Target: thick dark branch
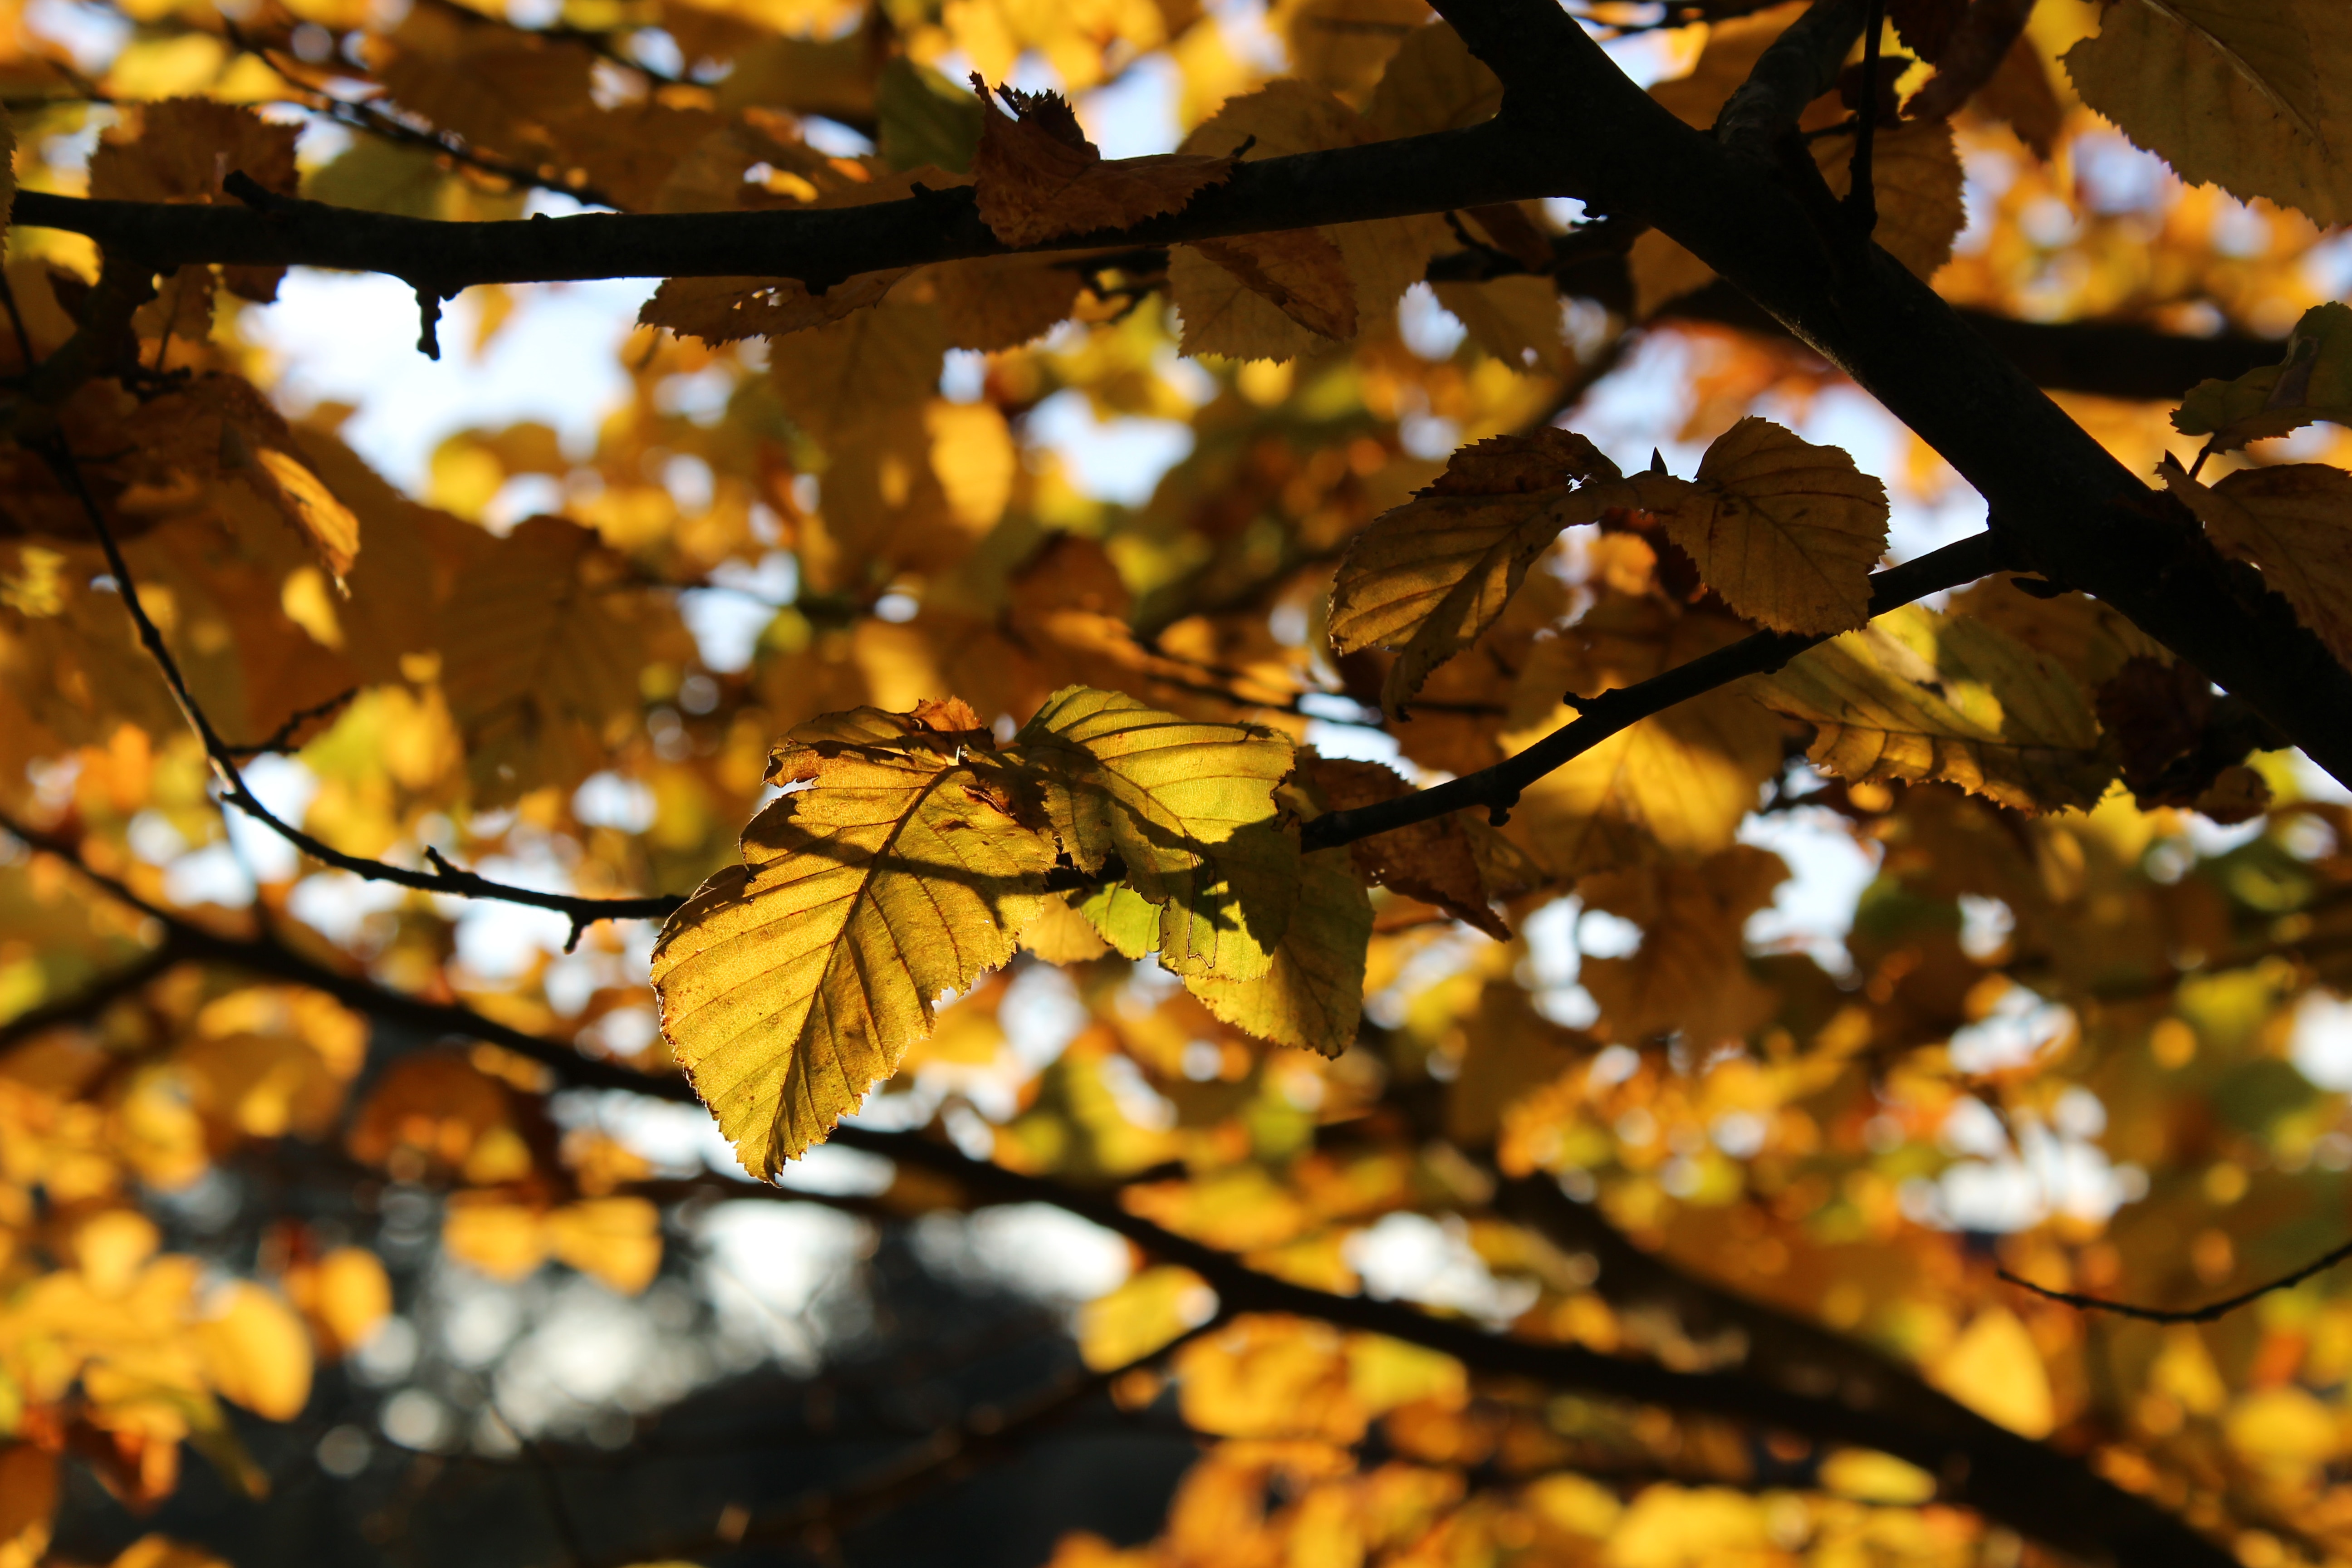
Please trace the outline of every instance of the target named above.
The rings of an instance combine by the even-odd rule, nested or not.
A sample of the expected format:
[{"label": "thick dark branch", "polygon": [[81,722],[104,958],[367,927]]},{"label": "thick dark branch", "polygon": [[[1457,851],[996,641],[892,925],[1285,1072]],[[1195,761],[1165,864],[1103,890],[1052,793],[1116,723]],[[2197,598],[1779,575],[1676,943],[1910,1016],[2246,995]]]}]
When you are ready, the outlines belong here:
[{"label": "thick dark branch", "polygon": [[[1501,763],[1392,800],[1327,814],[1305,824],[1301,838],[1308,850],[1331,847],[1468,808],[1486,808],[1499,822],[1534,782],[1640,721],[1747,676],[1775,670],[1826,637],[1762,631],[1633,686],[1615,689],[1579,704],[1580,716]],[[1874,616],[1939,590],[1956,587],[2003,568],[2000,539],[1990,531],[1874,574],[1870,613]]]},{"label": "thick dark branch", "polygon": [[[225,205],[163,205],[20,193],[11,221],[88,234],[105,249],[161,268],[200,262],[305,265],[390,274],[451,292],[472,284],[631,277],[730,276],[793,277],[823,288],[857,272],[1001,253],[1005,247],[980,219],[970,187],[958,187],[887,204],[810,211],[581,216],[488,223],[442,222],[311,204],[264,213]],[[1345,149],[1255,161],[1239,166],[1227,184],[1201,193],[1182,212],[1110,234],[1072,236],[1034,248],[1060,250],[1143,245],[1429,212],[1556,194],[1561,181],[1539,153],[1500,119],[1479,126]]]},{"label": "thick dark branch", "polygon": [[2042,1298],[2085,1310],[2105,1311],[2129,1319],[2165,1324],[2213,1322],[2267,1295],[2294,1287],[2352,1257],[2352,1242],[2347,1242],[2287,1274],[2232,1296],[2193,1309],[2163,1309],[2144,1307],[2097,1297],[2053,1289],[2033,1283],[2001,1268],[1997,1271],[2001,1279]]},{"label": "thick dark branch", "polygon": [[1724,145],[1756,159],[1769,160],[1775,142],[1795,128],[1804,108],[1834,86],[1844,58],[1864,28],[1865,0],[1816,0],[1811,8],[1766,49],[1747,80],[1732,95],[1717,118],[1716,136]]},{"label": "thick dark branch", "polygon": [[119,999],[133,994],[191,955],[183,946],[169,939],[133,962],[110,973],[74,994],[26,1009],[0,1024],[0,1050],[60,1026],[89,1022]]}]

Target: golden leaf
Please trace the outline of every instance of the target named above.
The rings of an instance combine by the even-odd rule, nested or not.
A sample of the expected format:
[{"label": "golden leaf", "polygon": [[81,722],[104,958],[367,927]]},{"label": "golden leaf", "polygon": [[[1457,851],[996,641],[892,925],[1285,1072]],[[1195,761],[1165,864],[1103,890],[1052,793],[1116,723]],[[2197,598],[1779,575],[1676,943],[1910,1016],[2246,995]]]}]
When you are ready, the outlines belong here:
[{"label": "golden leaf", "polygon": [[877,302],[910,269],[905,268],[856,274],[819,294],[813,294],[799,280],[791,279],[681,278],[666,280],[640,310],[637,321],[697,338],[714,346],[753,337],[772,338],[832,322]]},{"label": "golden leaf", "polygon": [[1100,1371],[1124,1366],[1157,1351],[1199,1322],[1214,1308],[1215,1297],[1196,1274],[1186,1268],[1164,1265],[1141,1270],[1109,1293],[1086,1305],[1079,1311],[1077,1331],[1081,1357],[1089,1368]]},{"label": "golden leaf", "polygon": [[[1170,295],[1182,321],[1182,353],[1284,362],[1328,346],[1328,335],[1300,324],[1270,300],[1193,247],[1179,246],[1170,257]],[[1378,132],[1343,101],[1302,80],[1284,79],[1227,101],[1213,117],[1191,132],[1182,145],[1189,153],[1247,148],[1235,156],[1253,159],[1356,145],[1377,139]],[[1337,247],[1351,281],[1357,330],[1385,321],[1406,289],[1421,279],[1445,232],[1441,219],[1423,216],[1333,226],[1325,234]]]},{"label": "golden leaf", "polygon": [[504,541],[486,541],[439,614],[438,646],[445,657],[443,689],[464,737],[478,805],[499,805],[548,783],[568,788],[603,763],[609,729],[635,719],[641,708],[637,673],[646,656],[646,623],[653,611],[640,595],[619,592],[627,567],[592,531],[555,517],[535,517],[521,522]]},{"label": "golden leaf", "polygon": [[2301,622],[2315,632],[2339,661],[2352,663],[2352,473],[2326,464],[2295,464],[2242,469],[2208,489],[2168,457],[2158,471],[2172,491],[2190,507],[2222,553],[2260,567],[2265,583],[2287,599]]},{"label": "golden leaf", "polygon": [[1354,337],[1358,326],[1358,310],[1351,280],[1338,246],[1319,229],[1300,229],[1197,242],[1192,247],[1308,331],[1336,340]]},{"label": "golden leaf", "polygon": [[1064,258],[1024,256],[985,258],[939,264],[926,275],[933,281],[940,315],[951,346],[980,351],[998,351],[1020,346],[1046,332],[1072,313],[1082,284],[1081,273]]},{"label": "golden leaf", "polygon": [[2352,307],[2331,301],[2306,311],[2289,338],[2281,363],[2262,367],[2230,381],[2208,380],[2192,388],[2172,417],[2173,426],[2188,435],[2208,435],[2214,451],[2233,451],[2254,440],[2284,435],[2322,419],[2352,426]]},{"label": "golden leaf", "polygon": [[226,1288],[222,1303],[196,1326],[195,1338],[210,1384],[222,1396],[273,1421],[289,1421],[300,1415],[308,1401],[313,1371],[310,1337],[299,1316],[278,1295],[250,1281],[236,1281]]},{"label": "golden leaf", "polygon": [[2215,184],[2242,200],[2263,196],[2302,210],[2324,227],[2352,219],[2352,176],[2342,153],[2352,134],[2352,11],[2331,0],[2126,0],[2103,7],[2100,32],[2070,48],[2062,61],[2085,103],[2116,123],[2130,140],[2162,157],[2190,184]]},{"label": "golden leaf", "polygon": [[339,1353],[367,1343],[393,1310],[393,1296],[390,1279],[377,1254],[362,1247],[341,1247],[329,1251],[310,1268],[305,1306],[324,1332],[325,1342]]},{"label": "golden leaf", "polygon": [[1384,137],[1396,138],[1467,127],[1493,118],[1502,105],[1503,86],[1490,68],[1473,56],[1451,25],[1440,20],[1408,33],[1376,85],[1365,116]]},{"label": "golden leaf", "polygon": [[1300,857],[1296,904],[1265,973],[1255,978],[1237,978],[1217,971],[1185,976],[1187,986],[1217,1018],[1262,1039],[1337,1058],[1355,1043],[1360,1016],[1367,950],[1373,921],[1369,900],[1344,852],[1335,849]]},{"label": "golden leaf", "polygon": [[45,1560],[59,1491],[56,1457],[32,1443],[14,1442],[0,1447],[0,1568],[30,1568]]},{"label": "golden leaf", "polygon": [[1749,79],[1762,54],[1804,9],[1796,4],[1780,4],[1754,14],[1712,24],[1705,36],[1705,46],[1689,73],[1650,88],[1650,97],[1686,123],[1702,130],[1708,129],[1731,94]]},{"label": "golden leaf", "polygon": [[778,339],[771,351],[770,377],[787,415],[822,442],[835,443],[851,432],[923,402],[936,391],[948,337],[938,309],[929,303],[892,298],[845,318]]},{"label": "golden leaf", "polygon": [[1769,903],[1789,871],[1777,854],[1750,846],[1736,845],[1695,866],[1647,866],[1586,878],[1577,887],[1587,906],[1632,919],[1643,931],[1641,947],[1628,957],[1588,959],[1580,977],[1599,1005],[1608,1037],[1633,1042],[1679,1030],[1700,1050],[1744,1037],[1770,1016],[1776,998],[1747,968],[1742,932],[1748,917]]},{"label": "golden leaf", "polygon": [[1879,616],[1871,626],[1810,650],[1779,672],[1753,679],[1742,688],[1768,707],[1817,726],[1809,755],[1825,773],[1854,782],[1947,781],[2024,812],[2094,805],[2113,777],[2089,700],[2064,669],[1983,622],[1913,605]]},{"label": "golden leaf", "polygon": [[[1531,784],[1512,815],[1509,831],[1552,877],[1565,879],[1657,858],[1695,859],[1724,850],[1781,761],[1778,726],[1733,688],[1689,700],[1614,734]],[[1585,699],[1648,679],[1738,638],[1745,628],[1721,616],[1679,612],[1655,599],[1610,597],[1557,637],[1538,642],[1519,681],[1521,697],[1501,742],[1514,754],[1578,715],[1555,695],[1566,689]]]},{"label": "golden leaf", "polygon": [[1993,1307],[1979,1313],[1965,1331],[1927,1369],[1929,1381],[1981,1415],[2025,1436],[2037,1439],[2048,1435],[2056,1424],[2054,1403],[2046,1363],[2022,1322],[2006,1308]]},{"label": "golden leaf", "polygon": [[[1874,135],[1872,182],[1877,218],[1872,239],[1921,279],[1931,279],[1950,257],[1953,241],[1966,225],[1963,172],[1949,121],[1937,119],[1878,129]],[[1842,197],[1849,191],[1854,139],[1850,134],[1816,137],[1809,147],[1832,194]]]},{"label": "golden leaf", "polygon": [[1439,300],[1464,326],[1472,342],[1514,370],[1532,370],[1564,376],[1575,367],[1575,353],[1562,336],[1562,300],[1550,277],[1510,275],[1475,282],[1440,282],[1433,287]]},{"label": "golden leaf", "polygon": [[1775,630],[1811,634],[1833,633],[1861,626],[1868,618],[1870,573],[1885,548],[1888,511],[1885,489],[1877,479],[1860,473],[1843,449],[1809,443],[1769,421],[1752,416],[1742,419],[1710,446],[1690,484],[1643,474],[1628,482],[1696,566],[1703,579],[1738,615]]},{"label": "golden leaf", "polygon": [[546,1217],[549,1247],[560,1261],[625,1295],[641,1294],[658,1272],[663,1247],[657,1209],[642,1196],[612,1196],[586,1199],[558,1208]]},{"label": "golden leaf", "polygon": [[[1230,157],[1178,153],[1106,162],[1082,132],[1066,100],[1052,92],[1032,94],[1008,88],[1000,89],[1012,116],[986,110],[972,167],[980,214],[999,240],[1021,247],[1060,237],[1127,227],[1143,219],[1181,210],[1200,190],[1226,182],[1235,161]],[[985,106],[990,99],[984,81],[976,73],[971,79]]]},{"label": "golden leaf", "polygon": [[[1073,687],[1055,693],[1017,735],[1011,754],[1036,774],[1060,847],[1081,870],[1093,871],[1118,857],[1134,897],[1159,910],[1158,948],[1164,964],[1178,974],[1245,979],[1265,974],[1292,913],[1298,863],[1296,837],[1276,827],[1274,789],[1294,764],[1289,741],[1273,731],[1184,720],[1118,693]],[[1105,928],[1105,938],[1127,951],[1119,936]]]},{"label": "golden leaf", "polygon": [[1281,0],[1269,10],[1268,20],[1286,43],[1294,72],[1304,80],[1360,102],[1364,93],[1374,89],[1386,63],[1432,15],[1424,0]]},{"label": "golden leaf", "polygon": [[[1471,839],[1458,816],[1450,815],[1354,841],[1348,847],[1358,873],[1366,881],[1436,906],[1499,941],[1510,940],[1509,928],[1492,909]],[[1376,763],[1302,754],[1307,776],[1333,810],[1351,809],[1410,795],[1413,789],[1391,769]]]},{"label": "golden leaf", "polygon": [[1042,878],[1055,858],[1051,839],[1022,814],[1020,781],[968,707],[954,701],[893,715],[865,708],[798,726],[772,759],[771,781],[801,788],[766,805],[743,833],[744,863],[716,872],[663,927],[651,965],[665,1037],[748,1170],[765,1178],[824,1137],[931,1026],[935,999],[1004,963],[1043,901]]},{"label": "golden leaf", "polygon": [[1499,618],[1533,563],[1566,526],[1598,519],[1589,481],[1617,479],[1617,468],[1581,436],[1549,427],[1527,435],[1496,437],[1455,451],[1440,479],[1413,500],[1378,518],[1349,543],[1333,583],[1329,626],[1332,647],[1342,656],[1378,645],[1401,650],[1383,686],[1382,702],[1392,714],[1405,706],[1433,668],[1470,645]]}]

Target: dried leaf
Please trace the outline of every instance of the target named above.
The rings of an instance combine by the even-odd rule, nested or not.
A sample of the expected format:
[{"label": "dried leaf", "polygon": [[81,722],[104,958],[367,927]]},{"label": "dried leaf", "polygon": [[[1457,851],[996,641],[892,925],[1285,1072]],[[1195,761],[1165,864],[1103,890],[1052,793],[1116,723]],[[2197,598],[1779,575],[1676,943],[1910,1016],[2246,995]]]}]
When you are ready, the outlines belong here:
[{"label": "dried leaf", "polygon": [[[981,216],[1002,242],[1019,247],[1062,237],[1125,228],[1143,219],[1181,210],[1200,191],[1227,181],[1234,162],[1231,157],[1179,153],[1107,162],[1083,134],[1068,104],[1057,93],[1029,93],[1008,88],[1000,90],[1012,115],[985,111],[972,166]],[[971,81],[984,106],[990,101],[985,82],[975,73]]]},{"label": "dried leaf", "polygon": [[2338,660],[2352,663],[2352,474],[2325,464],[2294,464],[2239,470],[2210,489],[2192,479],[2168,456],[2159,471],[2170,489],[2191,508],[2223,553],[2260,567],[2266,584],[2285,597],[2303,624],[2315,632]]},{"label": "dried leaf", "polygon": [[[1359,876],[1370,883],[1436,906],[1499,941],[1509,941],[1509,928],[1493,910],[1472,839],[1458,816],[1443,816],[1355,841],[1348,847]],[[1414,790],[1392,770],[1376,763],[1315,756],[1307,763],[1307,775],[1333,810],[1347,810],[1407,796]]]},{"label": "dried leaf", "polygon": [[832,322],[877,302],[911,268],[856,274],[820,294],[812,294],[800,280],[792,279],[681,278],[666,280],[639,310],[638,323],[668,329],[715,346],[754,337],[772,338]]},{"label": "dried leaf", "polygon": [[895,715],[866,708],[799,725],[772,759],[771,781],[805,787],[770,803],[743,833],[744,863],[716,872],[664,926],[651,964],[665,1037],[749,1172],[767,1178],[822,1139],[932,1026],[934,1001],[1010,959],[1018,934],[1038,912],[1055,847],[1049,835],[1024,816],[1021,783],[969,708],[955,700]]},{"label": "dried leaf", "polygon": [[2301,210],[2324,227],[2352,219],[2352,168],[2341,154],[2352,134],[2352,11],[2332,0],[2127,0],[2103,8],[2100,33],[2075,45],[2062,59],[2084,101],[2116,123],[2131,141],[2162,157],[2190,184],[2215,184],[2243,201],[2263,196]]},{"label": "dried leaf", "polygon": [[1433,669],[1471,644],[1498,619],[1532,563],[1567,525],[1596,520],[1605,506],[1628,504],[1627,495],[1595,503],[1596,482],[1617,479],[1617,468],[1580,435],[1546,427],[1529,435],[1498,437],[1456,450],[1440,479],[1411,502],[1382,515],[1351,542],[1335,575],[1329,623],[1332,647],[1342,656],[1375,646],[1401,651],[1383,685],[1382,703],[1392,714],[1404,707]]}]

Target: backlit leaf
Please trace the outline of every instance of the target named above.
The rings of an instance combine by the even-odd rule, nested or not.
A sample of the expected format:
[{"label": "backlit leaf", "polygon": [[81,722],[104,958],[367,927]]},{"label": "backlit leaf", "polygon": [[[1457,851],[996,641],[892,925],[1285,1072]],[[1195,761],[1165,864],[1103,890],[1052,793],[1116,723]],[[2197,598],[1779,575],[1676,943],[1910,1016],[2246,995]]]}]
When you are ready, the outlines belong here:
[{"label": "backlit leaf", "polygon": [[[1402,654],[1386,679],[1381,700],[1392,713],[1406,705],[1431,670],[1471,644],[1499,618],[1533,563],[1566,526],[1598,519],[1591,481],[1616,479],[1616,468],[1581,436],[1547,427],[1526,436],[1497,437],[1456,451],[1438,481],[1406,505],[1382,515],[1351,542],[1335,578],[1329,625],[1333,648],[1344,655],[1372,647],[1393,647]],[[1630,498],[1617,495],[1610,504],[1623,506]]]},{"label": "backlit leaf", "polygon": [[1353,286],[1339,249],[1320,229],[1301,229],[1197,242],[1192,247],[1306,329],[1334,340],[1354,337],[1359,321]]},{"label": "backlit leaf", "polygon": [[936,999],[1003,963],[1043,901],[1042,879],[1054,861],[1054,841],[1021,805],[1022,784],[969,709],[953,700],[896,715],[864,709],[799,726],[774,754],[770,778],[795,790],[767,805],[743,833],[744,862],[716,873],[663,927],[651,969],[671,1050],[751,1173],[768,1177],[824,1136],[931,1026]]},{"label": "backlit leaf", "polygon": [[2352,218],[2352,177],[2341,153],[2352,127],[2352,12],[2329,0],[2121,0],[2102,9],[2099,34],[2077,43],[2063,61],[2084,101],[2114,121],[2134,142],[2164,158],[2189,184],[2214,183],[2243,200],[2263,196],[2302,210],[2324,226]]},{"label": "backlit leaf", "polygon": [[2231,381],[2209,380],[2192,388],[2172,417],[2173,426],[2188,435],[2207,435],[2215,451],[2233,451],[2254,440],[2284,435],[2320,420],[2352,425],[2352,307],[2331,301],[2305,312],[2290,337],[2281,363],[2256,369]]},{"label": "backlit leaf", "polygon": [[271,1420],[289,1421],[299,1415],[309,1401],[312,1371],[311,1341],[299,1316],[278,1296],[248,1280],[227,1285],[215,1310],[200,1322],[196,1333],[211,1384],[222,1396]]},{"label": "backlit leaf", "polygon": [[[1499,941],[1509,940],[1509,929],[1492,909],[1470,835],[1458,816],[1444,816],[1355,841],[1348,847],[1360,876],[1369,882],[1439,907]],[[1307,767],[1307,774],[1333,810],[1352,809],[1412,795],[1412,787],[1387,766],[1368,762],[1315,756]]]},{"label": "backlit leaf", "polygon": [[1838,447],[1812,445],[1769,421],[1749,416],[1711,444],[1690,484],[1638,475],[1631,483],[1675,542],[1692,557],[1704,579],[1738,614],[1776,630],[1819,634],[1852,629],[1868,619],[1869,574],[1885,547],[1888,511],[1884,486],[1857,470],[1850,456]]},{"label": "backlit leaf", "polygon": [[684,278],[667,279],[639,310],[638,322],[693,336],[713,346],[753,337],[774,337],[834,321],[879,300],[908,268],[856,274],[819,294],[813,294],[795,279]]},{"label": "backlit leaf", "polygon": [[2352,663],[2352,474],[2326,464],[2296,464],[2241,469],[2208,489],[2168,458],[2160,472],[2168,487],[2192,509],[2223,554],[2258,565],[2266,583],[2287,599],[2301,622],[2316,633],[2338,659]]},{"label": "backlit leaf", "polygon": [[1824,772],[1853,781],[1943,781],[2026,812],[2095,804],[2113,776],[2087,696],[2064,670],[1986,623],[1915,606],[1898,609],[1799,657],[1778,673],[1756,678],[1743,688],[1767,706],[1817,727],[1809,756]]}]

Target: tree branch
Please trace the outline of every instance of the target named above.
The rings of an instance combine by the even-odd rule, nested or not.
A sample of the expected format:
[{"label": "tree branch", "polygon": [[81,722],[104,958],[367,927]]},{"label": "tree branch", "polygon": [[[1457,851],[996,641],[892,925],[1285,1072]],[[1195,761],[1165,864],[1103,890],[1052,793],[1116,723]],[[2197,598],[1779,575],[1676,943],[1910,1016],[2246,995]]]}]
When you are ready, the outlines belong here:
[{"label": "tree branch", "polygon": [[2267,1295],[2292,1288],[2352,1258],[2352,1242],[2347,1242],[2289,1273],[2231,1297],[2194,1309],[2163,1309],[2144,1307],[2097,1297],[2052,1289],[2031,1282],[2003,1268],[1996,1269],[2000,1279],[2036,1295],[2079,1310],[2105,1311],[2129,1319],[2164,1324],[2212,1322]]},{"label": "tree branch", "polygon": [[[1761,631],[1643,681],[1578,702],[1580,716],[1501,763],[1394,799],[1326,814],[1303,825],[1302,845],[1310,851],[1345,844],[1464,809],[1484,807],[1499,825],[1527,786],[1643,719],[1747,676],[1771,671],[1828,637]],[[2002,541],[1990,531],[1873,574],[1870,613],[1874,617],[1934,592],[1958,586],[2004,568]]]}]

